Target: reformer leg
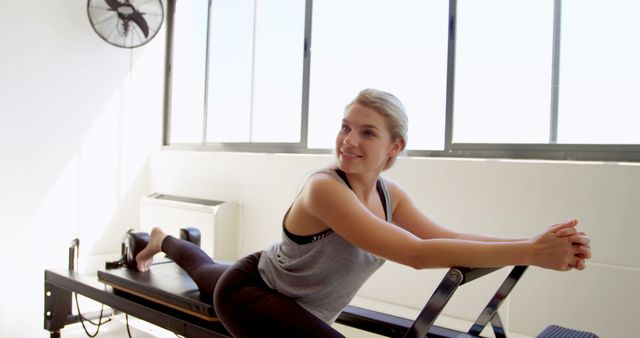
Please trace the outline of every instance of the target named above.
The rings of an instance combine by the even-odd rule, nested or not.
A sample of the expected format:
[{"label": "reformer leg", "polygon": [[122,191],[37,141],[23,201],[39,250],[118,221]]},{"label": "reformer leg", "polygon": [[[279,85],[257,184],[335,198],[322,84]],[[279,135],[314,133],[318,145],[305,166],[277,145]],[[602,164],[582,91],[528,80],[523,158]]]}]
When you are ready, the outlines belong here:
[{"label": "reformer leg", "polygon": [[45,303],[45,311],[44,328],[50,332],[50,338],[60,337],[60,331],[69,321],[69,317],[72,312],[72,293],[45,282]]},{"label": "reformer leg", "polygon": [[[44,289],[45,299],[45,316],[44,325],[45,329],[51,332],[51,338],[60,337],[60,330],[71,321],[72,313],[72,293],[68,291],[59,288],[45,281]],[[79,239],[72,240],[68,250],[68,269],[74,271],[77,267],[77,259],[79,248]]]},{"label": "reformer leg", "polygon": [[502,338],[506,336],[502,323],[497,312],[502,303],[507,297],[526,270],[528,266],[515,266],[484,309],[479,316],[468,332],[471,335],[478,336],[489,322],[491,322],[496,338]]},{"label": "reformer leg", "polygon": [[458,269],[452,268],[447,273],[443,280],[433,294],[411,327],[404,336],[406,338],[424,338],[427,333],[458,287],[464,280],[462,272]]},{"label": "reformer leg", "polygon": [[506,333],[504,329],[504,326],[500,318],[499,313],[496,312],[494,316],[492,317],[490,322],[494,332],[495,338],[506,338]]}]

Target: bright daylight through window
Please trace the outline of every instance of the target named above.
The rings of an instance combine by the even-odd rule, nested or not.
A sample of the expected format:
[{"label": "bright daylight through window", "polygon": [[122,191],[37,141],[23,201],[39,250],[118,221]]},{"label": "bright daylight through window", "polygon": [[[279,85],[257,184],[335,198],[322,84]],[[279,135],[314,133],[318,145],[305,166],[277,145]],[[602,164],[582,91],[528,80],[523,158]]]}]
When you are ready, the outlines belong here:
[{"label": "bright daylight through window", "polygon": [[268,0],[197,0],[177,3],[168,46],[171,50],[165,144],[169,146],[189,145],[206,149],[252,151],[271,144],[273,151],[316,152],[331,149],[345,105],[363,88],[372,87],[388,91],[401,98],[410,119],[408,154],[415,156],[514,157],[523,158],[640,160],[640,133],[635,132],[640,121],[640,62],[640,45],[635,36],[640,29],[640,22],[632,16],[640,11],[640,3],[632,0],[346,0]]}]

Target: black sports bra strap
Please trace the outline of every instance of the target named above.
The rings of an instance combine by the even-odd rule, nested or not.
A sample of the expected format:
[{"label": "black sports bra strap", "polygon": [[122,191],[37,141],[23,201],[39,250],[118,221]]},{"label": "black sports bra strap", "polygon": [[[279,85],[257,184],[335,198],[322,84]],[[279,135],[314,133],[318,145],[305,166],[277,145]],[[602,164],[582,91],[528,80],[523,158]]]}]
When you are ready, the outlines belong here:
[{"label": "black sports bra strap", "polygon": [[335,171],[338,175],[344,182],[349,188],[350,189],[352,190],[352,188],[348,179],[345,172],[338,168],[336,168]]},{"label": "black sports bra strap", "polygon": [[377,189],[381,199],[383,206],[385,215],[385,219],[388,223],[392,221],[392,209],[391,198],[387,187],[385,183],[383,178],[379,178],[377,182]]},{"label": "black sports bra strap", "polygon": [[[387,187],[383,180],[380,176],[376,183],[376,189],[380,197],[385,215],[385,219],[387,222],[391,222],[392,216],[392,212],[391,199]],[[352,188],[348,180],[346,173],[340,169],[336,167],[335,171],[339,177],[343,180],[348,187],[352,190]]]}]

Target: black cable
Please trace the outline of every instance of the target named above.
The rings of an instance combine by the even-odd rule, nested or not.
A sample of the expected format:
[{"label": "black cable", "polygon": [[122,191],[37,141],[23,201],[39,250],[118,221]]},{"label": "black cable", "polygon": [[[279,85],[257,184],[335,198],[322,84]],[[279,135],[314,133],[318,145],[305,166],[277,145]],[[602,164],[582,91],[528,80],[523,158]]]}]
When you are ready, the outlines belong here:
[{"label": "black cable", "polygon": [[[82,315],[79,306],[77,295],[77,293],[74,293],[75,297],[76,304],[76,308],[78,313],[78,317],[83,328],[88,337],[92,337],[92,338],[97,336],[99,332],[101,325],[111,320],[111,317],[108,321],[102,322],[103,312],[104,308],[104,304],[102,304],[100,312],[99,319],[97,324],[88,319],[85,319]],[[89,322],[95,326],[97,326],[96,330],[94,334],[90,334],[85,324],[85,320]]]},{"label": "black cable", "polygon": [[[78,294],[74,292],[74,296],[76,305],[76,308],[80,322],[87,336],[92,338],[97,336],[99,332],[101,325],[108,322],[112,320],[114,310],[112,308],[112,314],[110,318],[103,322],[104,304],[101,304],[101,308],[99,317],[97,323],[94,323],[91,319],[83,317],[79,305]],[[75,266],[72,267],[75,272],[78,269],[79,263],[79,243],[77,243],[75,253]],[[95,333],[91,334],[88,330],[85,324],[85,320],[86,321],[93,325],[97,327]]]},{"label": "black cable", "polygon": [[128,318],[128,314],[125,313],[125,317],[126,327],[127,333],[129,338],[132,338],[130,330],[129,322]]}]

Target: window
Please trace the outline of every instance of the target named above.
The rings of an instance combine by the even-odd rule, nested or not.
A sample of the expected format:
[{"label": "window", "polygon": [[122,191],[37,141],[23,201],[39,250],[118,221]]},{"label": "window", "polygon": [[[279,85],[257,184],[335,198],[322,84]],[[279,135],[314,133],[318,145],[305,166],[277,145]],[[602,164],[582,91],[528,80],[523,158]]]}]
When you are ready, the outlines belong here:
[{"label": "window", "polygon": [[207,1],[194,1],[190,2],[179,2],[174,15],[175,26],[174,24],[172,80],[171,111],[172,111],[171,120],[170,139],[172,143],[198,143],[202,141],[204,109],[206,51]]},{"label": "window", "polygon": [[300,142],[300,126],[304,45],[304,31],[305,5],[303,1],[297,0],[270,0],[268,1],[256,1],[257,6],[254,69],[254,85],[252,119],[252,142]]},{"label": "window", "polygon": [[404,104],[411,122],[408,149],[444,150],[444,131],[446,87],[447,41],[447,21],[448,1],[398,0],[348,0],[323,0],[314,3],[313,12],[312,49],[309,101],[309,134],[308,147],[313,148],[332,148],[346,105],[364,88],[372,87],[394,93]]},{"label": "window", "polygon": [[632,16],[640,7],[634,0],[385,0],[264,0],[223,0],[180,2],[169,0],[169,6],[177,6],[167,45],[173,52],[168,59],[172,73],[168,75],[166,145],[249,151],[324,152],[332,147],[344,108],[362,88],[372,87],[392,92],[405,104],[410,121],[408,150],[412,156],[492,157],[605,160],[640,160],[640,134],[634,130],[640,119],[640,101],[635,94],[640,91],[640,45],[634,35],[640,25]]},{"label": "window", "polygon": [[241,0],[212,0],[210,6],[207,0],[195,0],[188,2],[176,1],[173,45],[170,143],[243,142],[299,143],[301,133],[300,125],[302,86],[302,69],[304,33],[305,3],[297,0],[271,0],[267,1]]},{"label": "window", "polygon": [[637,19],[637,13],[640,13],[640,2],[632,0],[613,0],[609,1],[581,0],[564,0],[562,11],[562,36],[561,40],[558,141],[562,143],[640,144],[640,100],[638,96],[640,92],[640,47],[637,36],[640,31],[640,23]]},{"label": "window", "polygon": [[454,131],[453,141],[459,143],[545,143],[549,141],[551,81],[552,70],[553,0],[466,0],[458,2],[455,69]]},{"label": "window", "polygon": [[234,1],[213,1],[210,16],[209,34],[210,38],[208,58],[209,66],[208,78],[207,113],[207,142],[245,142],[251,139],[250,127],[251,123],[252,92],[254,39],[254,0],[236,0]]}]

